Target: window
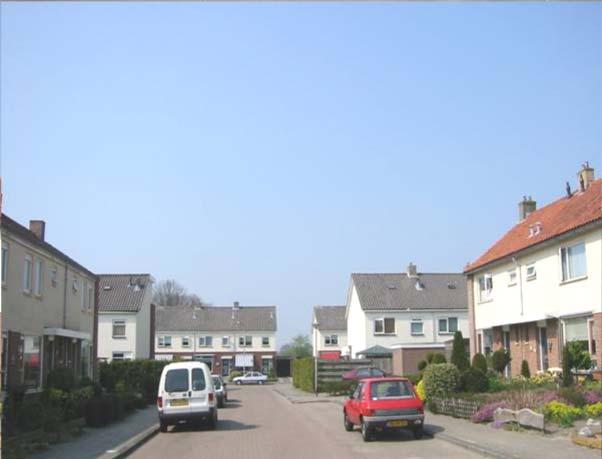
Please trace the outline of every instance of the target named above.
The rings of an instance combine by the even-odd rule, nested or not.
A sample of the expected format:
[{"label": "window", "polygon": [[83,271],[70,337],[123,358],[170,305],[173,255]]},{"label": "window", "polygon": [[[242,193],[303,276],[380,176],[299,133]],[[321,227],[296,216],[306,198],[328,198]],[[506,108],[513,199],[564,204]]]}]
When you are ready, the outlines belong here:
[{"label": "window", "polygon": [[81,377],[91,377],[91,358],[92,348],[90,340],[81,340],[81,353],[80,357],[81,369]]},{"label": "window", "polygon": [[326,335],[325,338],[325,345],[328,346],[334,346],[338,345],[338,335],[334,334],[330,335]]},{"label": "window", "polygon": [[247,347],[252,346],[252,337],[250,336],[243,336],[239,337],[239,346],[243,347]]},{"label": "window", "polygon": [[375,319],[374,324],[374,334],[395,334],[395,318],[378,318],[380,319]]},{"label": "window", "polygon": [[125,338],[126,336],[126,327],[125,320],[113,320],[112,325],[112,334],[113,338]]},{"label": "window", "polygon": [[564,281],[585,277],[587,274],[586,260],[585,247],[585,243],[579,243],[574,245],[561,248],[562,279]]},{"label": "window", "polygon": [[1,281],[3,284],[6,283],[8,264],[8,244],[4,242],[2,242],[1,264]]},{"label": "window", "polygon": [[182,347],[190,347],[190,338],[186,336],[187,337],[182,337]]},{"label": "window", "polygon": [[79,282],[77,277],[75,277],[73,278],[72,287],[73,293],[76,293],[79,289]]},{"label": "window", "polygon": [[450,317],[446,318],[440,318],[438,322],[439,322],[439,334],[450,334],[455,333],[458,329],[458,319],[455,317]]},{"label": "window", "polygon": [[262,337],[262,346],[265,347],[269,347],[270,345],[270,341],[269,337]]},{"label": "window", "polygon": [[273,369],[273,359],[269,358],[262,358],[262,369],[261,373],[266,374],[264,375],[269,375]]},{"label": "window", "polygon": [[87,282],[86,282],[82,280],[82,287],[80,296],[80,300],[81,310],[83,311],[87,309],[86,299],[87,297]]},{"label": "window", "polygon": [[89,310],[93,309],[94,305],[94,289],[92,285],[90,283],[88,286],[88,310]]},{"label": "window", "polygon": [[421,319],[412,319],[411,322],[411,335],[417,336],[418,335],[423,335],[423,323]]},{"label": "window", "polygon": [[491,299],[493,286],[492,274],[486,274],[479,277],[479,297],[480,301],[485,301]]},{"label": "window", "polygon": [[42,260],[36,257],[34,264],[34,294],[40,296],[42,292],[43,279],[42,278],[43,267]]},{"label": "window", "polygon": [[23,290],[28,293],[32,292],[31,291],[32,283],[32,257],[26,254],[24,262],[23,285]]},{"label": "window", "polygon": [[517,284],[517,274],[516,269],[513,269],[508,271],[508,286],[513,286]]},{"label": "window", "polygon": [[199,338],[199,346],[204,347],[211,347],[212,345],[212,336],[202,336],[200,337]]},{"label": "window", "polygon": [[222,347],[229,347],[230,345],[230,341],[229,336],[223,336],[222,339]]},{"label": "window", "polygon": [[174,392],[185,392],[189,390],[189,369],[174,369],[167,372],[165,380],[165,391],[169,393]]},{"label": "window", "polygon": [[158,347],[171,347],[171,336],[158,336]]},{"label": "window", "polygon": [[493,346],[493,332],[490,330],[486,330],[484,331],[483,332],[483,342],[484,348],[482,351],[483,355],[487,355],[491,354]]},{"label": "window", "polygon": [[41,370],[40,347],[40,336],[23,336],[23,382],[26,387],[33,388],[39,387],[40,383]]},{"label": "window", "polygon": [[50,276],[51,286],[53,287],[57,287],[58,283],[58,270],[56,266],[52,268]]},{"label": "window", "polygon": [[113,352],[112,355],[112,360],[124,360],[124,353],[122,352]]},{"label": "window", "polygon": [[192,368],[192,390],[195,391],[201,391],[205,389],[206,385],[206,383],[204,374],[203,370],[198,368],[194,368],[193,370]]},{"label": "window", "polygon": [[527,280],[531,280],[536,279],[537,275],[536,268],[534,263],[527,265],[526,270],[526,276]]}]

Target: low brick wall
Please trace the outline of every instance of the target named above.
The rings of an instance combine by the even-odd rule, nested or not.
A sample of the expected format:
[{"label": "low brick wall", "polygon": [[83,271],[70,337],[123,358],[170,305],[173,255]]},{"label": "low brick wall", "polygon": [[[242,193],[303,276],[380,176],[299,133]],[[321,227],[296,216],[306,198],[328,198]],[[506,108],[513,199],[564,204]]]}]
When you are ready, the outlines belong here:
[{"label": "low brick wall", "polygon": [[453,398],[445,399],[437,398],[433,398],[428,402],[428,406],[434,413],[449,415],[455,417],[466,419],[470,419],[475,412],[479,410],[480,404],[478,401]]}]

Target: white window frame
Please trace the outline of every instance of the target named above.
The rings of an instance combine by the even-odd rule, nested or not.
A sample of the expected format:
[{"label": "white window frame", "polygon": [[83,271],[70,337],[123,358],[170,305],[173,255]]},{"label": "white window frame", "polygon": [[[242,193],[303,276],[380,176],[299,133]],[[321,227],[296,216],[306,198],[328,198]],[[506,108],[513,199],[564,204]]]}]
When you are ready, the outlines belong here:
[{"label": "white window frame", "polygon": [[28,254],[24,257],[23,280],[23,292],[30,294],[32,289],[33,267],[33,257]]},{"label": "white window frame", "polygon": [[[583,240],[572,244],[560,247],[559,251],[560,263],[560,270],[561,282],[564,283],[570,282],[587,278],[587,255],[585,243]],[[570,266],[569,262],[568,253],[569,249],[573,248],[581,245],[583,246],[583,251],[585,259],[585,274],[577,276],[576,275],[572,276],[568,271]],[[567,263],[567,268],[565,273],[565,263]]]},{"label": "white window frame", "polygon": [[[451,316],[447,317],[439,317],[437,320],[438,335],[452,335],[457,331],[459,330],[459,322],[458,317],[454,316]],[[450,319],[455,319],[456,321],[456,330],[452,331],[450,329],[450,324],[449,326]],[[445,321],[446,327],[445,331],[441,331],[441,325],[440,321]]]},{"label": "white window frame", "polygon": [[184,348],[189,348],[191,345],[190,341],[190,337],[188,336],[184,336],[182,337],[181,338],[182,347]]},{"label": "white window frame", "polygon": [[121,351],[113,351],[112,354],[112,360],[120,361],[127,360],[125,356],[126,353]]},{"label": "white window frame", "polygon": [[332,334],[328,335],[325,335],[324,340],[325,347],[326,346],[338,346],[338,335],[336,334]]},{"label": "white window frame", "polygon": [[9,247],[8,242],[2,241],[1,264],[1,279],[2,285],[5,285],[7,280],[8,270]]},{"label": "white window frame", "polygon": [[[529,281],[537,279],[537,274],[536,263],[534,262],[526,265],[526,280]],[[529,273],[530,269],[532,271],[530,275]]]},{"label": "white window frame", "polygon": [[[493,277],[491,273],[487,273],[479,276],[478,280],[479,296],[479,301],[482,302],[491,301],[493,297]],[[481,288],[484,286],[486,288]]]},{"label": "white window frame", "polygon": [[[115,339],[123,339],[127,338],[126,321],[122,319],[115,319],[113,320],[112,321],[112,338]],[[123,333],[124,334],[120,335],[115,334],[115,328],[116,324],[118,326],[123,326]]]},{"label": "white window frame", "polygon": [[43,261],[40,257],[35,257],[33,264],[33,294],[39,297],[42,295],[43,285]]},{"label": "white window frame", "polygon": [[[244,336],[239,336],[239,347],[252,347],[252,336],[248,335]],[[246,339],[249,338],[248,340]]]},{"label": "white window frame", "polygon": [[198,343],[199,347],[211,347],[213,346],[213,342],[212,338],[214,338],[210,335],[205,335],[207,336],[199,336],[198,339]]},{"label": "white window frame", "polygon": [[517,285],[517,283],[518,275],[516,267],[507,271],[508,275],[508,286],[513,286]]},{"label": "white window frame", "polygon": [[72,289],[74,294],[78,292],[79,290],[79,280],[77,276],[74,276],[73,279],[72,285]]},{"label": "white window frame", "polygon": [[226,348],[230,347],[230,337],[228,336],[222,336],[221,341],[221,345]]},{"label": "white window frame", "polygon": [[[373,327],[374,335],[396,335],[396,321],[394,317],[382,317],[374,319],[374,325]],[[393,323],[393,331],[391,332],[387,332],[386,330],[386,326],[387,320],[391,321],[392,319]],[[377,331],[377,323],[381,323],[382,331]]]},{"label": "white window frame", "polygon": [[[262,347],[270,347],[270,337],[268,336],[263,336],[262,339]],[[265,342],[267,339],[267,343]]]},{"label": "white window frame", "polygon": [[157,338],[157,346],[161,348],[171,347],[172,345],[172,339],[171,335],[159,335]]},{"label": "white window frame", "polygon": [[[415,318],[410,320],[410,332],[411,336],[424,336],[424,324],[423,320],[418,318]],[[419,323],[420,327],[420,332],[414,332],[413,328],[412,326],[416,324],[417,326]]]},{"label": "white window frame", "polygon": [[57,287],[58,283],[58,268],[55,266],[51,269],[50,274],[50,278],[51,286],[53,287]]}]

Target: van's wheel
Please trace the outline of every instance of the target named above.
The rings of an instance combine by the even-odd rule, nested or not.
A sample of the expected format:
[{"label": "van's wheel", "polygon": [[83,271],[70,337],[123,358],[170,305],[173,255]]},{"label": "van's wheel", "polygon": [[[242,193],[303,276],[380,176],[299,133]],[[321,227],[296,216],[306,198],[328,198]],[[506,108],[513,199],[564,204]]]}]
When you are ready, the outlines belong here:
[{"label": "van's wheel", "polygon": [[209,427],[209,429],[213,430],[217,427],[218,419],[218,415],[217,410],[214,409],[210,420],[208,425]]},{"label": "van's wheel", "polygon": [[163,421],[160,421],[160,432],[165,433],[166,433],[168,429],[168,425]]},{"label": "van's wheel", "polygon": [[344,413],[344,427],[347,432],[349,432],[353,431],[354,426],[352,422],[349,419],[345,411]]},{"label": "van's wheel", "polygon": [[361,424],[361,432],[362,438],[364,442],[368,442],[372,440],[372,436],[369,430],[368,424],[362,419]]},{"label": "van's wheel", "polygon": [[413,432],[415,439],[421,439],[423,436],[423,427],[421,426],[419,427],[414,428]]}]

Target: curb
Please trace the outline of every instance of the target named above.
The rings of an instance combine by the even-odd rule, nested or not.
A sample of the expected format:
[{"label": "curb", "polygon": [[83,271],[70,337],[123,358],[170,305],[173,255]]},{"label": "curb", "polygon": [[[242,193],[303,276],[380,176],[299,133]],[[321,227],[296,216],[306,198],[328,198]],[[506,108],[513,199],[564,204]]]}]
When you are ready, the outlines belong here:
[{"label": "curb", "polygon": [[125,458],[134,451],[159,432],[159,425],[157,424],[150,427],[114,448],[111,448],[101,455],[96,458],[98,459],[120,459]]},{"label": "curb", "polygon": [[517,456],[507,454],[481,446],[472,441],[453,436],[443,433],[434,433],[425,429],[425,433],[431,437],[440,439],[449,443],[454,444],[463,448],[480,454],[484,456],[499,459],[517,459]]}]

